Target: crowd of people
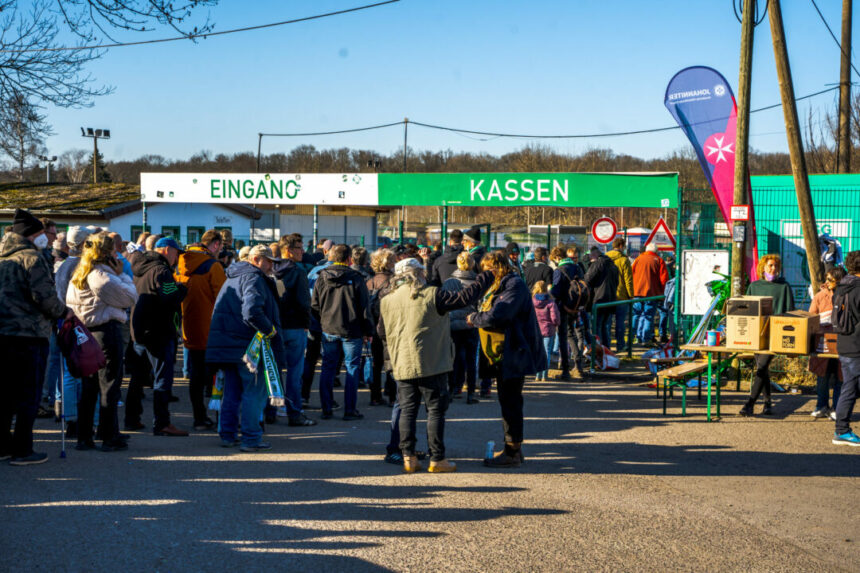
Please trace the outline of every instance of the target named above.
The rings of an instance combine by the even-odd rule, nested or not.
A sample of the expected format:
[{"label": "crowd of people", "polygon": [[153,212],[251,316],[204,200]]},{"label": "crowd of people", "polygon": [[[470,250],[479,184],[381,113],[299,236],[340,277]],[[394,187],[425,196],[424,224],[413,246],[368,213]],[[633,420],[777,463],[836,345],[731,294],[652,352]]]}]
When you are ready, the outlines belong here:
[{"label": "crowd of people", "polygon": [[[594,247],[583,262],[576,244],[534,249],[524,260],[516,242],[490,253],[482,244],[479,228],[451,231],[444,249],[407,244],[374,251],[322,239],[312,253],[299,233],[285,235],[276,243],[243,247],[235,254],[230,233],[211,230],[185,249],[173,237],[144,234],[127,243],[116,233],[94,227],[73,227],[61,235],[54,224],[19,208],[0,245],[0,347],[7,369],[8,390],[0,395],[0,457],[17,466],[45,462],[47,454],[33,451],[32,426],[37,415],[55,415],[78,450],[121,451],[129,448],[129,431],[142,431],[144,388],[152,387],[152,431],[155,436],[188,436],[171,418],[175,366],[181,347],[195,431],[217,431],[221,447],[253,452],[269,450],[264,428],[283,417],[290,426],[313,426],[319,422],[308,415],[317,364],[320,419],[329,420],[342,408],[343,421],[361,421],[358,388],[368,385],[371,406],[392,406],[390,438],[384,460],[415,473],[429,454],[429,472],[451,472],[457,467],[446,458],[444,439],[445,413],[452,398],[471,405],[491,396],[494,382],[504,430],[504,446],[483,460],[491,468],[519,467],[523,462],[523,389],[527,376],[547,381],[553,356],[559,356],[560,381],[586,376],[584,361],[595,345],[610,347],[613,319],[616,349],[667,341],[673,298],[673,258],[662,258],[651,245],[631,262],[619,237],[606,254]],[[830,362],[814,366],[826,382],[843,381],[834,398],[837,443],[857,441],[848,425],[860,375],[860,252],[847,255],[847,271],[829,270],[830,290],[844,290],[852,332],[839,337],[841,369]],[[56,334],[65,320],[80,320],[105,356],[97,372],[76,379]],[[791,291],[779,276],[778,259],[763,257],[762,280],[750,285],[750,293],[775,296],[775,311],[792,309]],[[751,397],[741,414],[748,415],[761,392],[769,410],[768,358],[759,358]],[[417,450],[416,421],[422,400],[427,408],[428,454]],[[632,300],[633,340],[625,340],[626,305],[593,308],[596,303]],[[273,377],[283,390],[283,408],[273,399]],[[343,368],[343,406],[333,396]],[[818,311],[835,303],[821,294],[813,302]],[[818,414],[828,409],[827,391],[819,395]],[[129,377],[120,424],[123,379]],[[216,402],[219,413],[216,423],[209,415]]]}]

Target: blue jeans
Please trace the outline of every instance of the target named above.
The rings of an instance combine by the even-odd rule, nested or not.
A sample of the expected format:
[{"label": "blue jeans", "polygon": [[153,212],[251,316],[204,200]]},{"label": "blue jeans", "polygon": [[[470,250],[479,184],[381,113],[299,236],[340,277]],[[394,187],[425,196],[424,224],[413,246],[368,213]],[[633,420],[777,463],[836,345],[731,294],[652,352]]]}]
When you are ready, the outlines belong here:
[{"label": "blue jeans", "polygon": [[153,376],[153,413],[154,417],[153,430],[157,432],[170,424],[169,401],[172,394],[172,389],[174,381],[174,367],[176,359],[176,341],[171,339],[159,347],[145,347],[152,368]]},{"label": "blue jeans", "polygon": [[344,388],[344,414],[356,412],[360,362],[363,344],[362,338],[348,339],[333,335],[323,333],[322,356],[322,362],[320,378],[320,396],[323,413],[330,413],[333,408],[333,387],[334,379],[337,373],[341,350],[344,354],[344,362],[347,372]]},{"label": "blue jeans", "polygon": [[637,302],[633,304],[633,328],[635,337],[643,344],[648,344],[654,336],[654,327],[653,322],[656,309],[656,305],[655,301],[645,301],[643,302]]},{"label": "blue jeans", "polygon": [[860,358],[843,356],[839,358],[843,374],[843,382],[836,408],[836,413],[835,432],[839,435],[850,432],[850,420],[860,388]]},{"label": "blue jeans", "polygon": [[597,312],[596,321],[597,330],[596,334],[602,344],[608,348],[611,346],[610,333],[610,328],[612,317],[614,314],[613,308],[602,308]]},{"label": "blue jeans", "polygon": [[659,315],[658,324],[658,332],[661,339],[667,336],[667,332],[670,312],[661,304],[657,307],[658,317]]},{"label": "blue jeans", "polygon": [[395,393],[395,400],[392,409],[390,425],[390,440],[388,445],[386,448],[389,455],[400,451],[400,437],[399,424],[401,413],[399,398],[399,384],[395,379],[395,384],[396,388]]},{"label": "blue jeans", "polygon": [[307,332],[303,329],[286,329],[281,331],[282,338],[284,342],[284,351],[286,363],[286,373],[284,393],[287,400],[286,407],[289,419],[293,420],[302,418],[302,378],[304,367],[304,356],[307,343]]},{"label": "blue jeans", "polygon": [[[63,408],[63,415],[67,421],[76,421],[78,414],[78,405],[80,401],[82,392],[82,380],[78,378],[74,378],[69,371],[65,359],[62,359],[63,375],[62,394],[57,398],[62,400]],[[95,410],[95,423],[98,424],[98,409]]]},{"label": "blue jeans", "polygon": [[838,378],[838,359],[828,359],[825,375],[817,377],[817,394],[816,411],[830,407],[830,393],[829,386],[832,381],[833,391],[832,407],[835,411],[837,405],[842,385]]},{"label": "blue jeans", "polygon": [[183,347],[183,363],[182,372],[185,379],[189,378],[190,366],[189,350],[187,347]]},{"label": "blue jeans", "polygon": [[46,398],[50,404],[54,403],[55,399],[59,399],[60,393],[60,382],[62,374],[61,359],[61,353],[57,341],[56,333],[52,333],[50,338],[48,359],[43,388],[42,398]]},{"label": "blue jeans", "polygon": [[268,393],[264,378],[264,371],[261,364],[256,374],[250,372],[244,364],[226,366],[223,370],[224,374],[224,391],[219,420],[219,434],[222,440],[229,441],[235,441],[238,431],[238,423],[241,422],[242,435],[241,439],[244,446],[256,446],[261,442],[262,430],[260,423],[267,400]]},{"label": "blue jeans", "polygon": [[615,330],[616,348],[619,354],[626,348],[625,340],[626,320],[628,312],[628,305],[619,305],[614,308],[615,326]]},{"label": "blue jeans", "polygon": [[[550,359],[552,350],[555,344],[557,338],[555,334],[543,337],[543,342],[544,346],[548,359],[548,364],[550,363]],[[536,374],[536,379],[541,380],[545,380],[547,375],[548,370],[544,370]]]}]

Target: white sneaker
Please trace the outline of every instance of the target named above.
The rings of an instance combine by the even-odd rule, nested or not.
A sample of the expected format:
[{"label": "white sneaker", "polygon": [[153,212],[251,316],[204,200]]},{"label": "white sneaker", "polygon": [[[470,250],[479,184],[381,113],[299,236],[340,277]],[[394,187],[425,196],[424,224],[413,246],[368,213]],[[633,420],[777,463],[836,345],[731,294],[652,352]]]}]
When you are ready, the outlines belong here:
[{"label": "white sneaker", "polygon": [[836,411],[831,409],[828,415],[831,420],[836,421]]},{"label": "white sneaker", "polygon": [[823,418],[827,417],[828,412],[828,408],[823,408],[819,409],[815,409],[810,415],[814,418]]}]

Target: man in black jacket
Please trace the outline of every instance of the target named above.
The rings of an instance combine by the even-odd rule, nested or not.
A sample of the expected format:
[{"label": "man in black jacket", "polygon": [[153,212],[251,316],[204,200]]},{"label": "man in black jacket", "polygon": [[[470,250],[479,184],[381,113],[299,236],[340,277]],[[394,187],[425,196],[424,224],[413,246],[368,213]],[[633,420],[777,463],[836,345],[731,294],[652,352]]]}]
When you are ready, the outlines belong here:
[{"label": "man in black jacket", "polygon": [[172,270],[183,250],[173,238],[165,237],[158,240],[153,251],[142,252],[131,247],[128,259],[132,266],[133,278],[139,297],[132,311],[132,336],[136,344],[143,346],[152,366],[154,382],[153,403],[153,433],[157,436],[188,436],[187,432],[177,428],[171,423],[168,406],[173,385],[178,331],[181,324],[181,303],[187,293],[187,286],[176,283]]},{"label": "man in black jacket", "polygon": [[463,234],[463,243],[466,250],[471,254],[475,264],[475,272],[481,272],[481,261],[486,253],[486,249],[481,242],[481,231],[480,227],[472,227]]},{"label": "man in black jacket", "polygon": [[307,330],[310,325],[310,295],[307,276],[301,264],[304,250],[301,235],[290,235],[281,239],[279,243],[282,261],[274,263],[274,272],[279,295],[279,305],[286,370],[285,394],[287,399],[286,407],[290,426],[313,426],[317,422],[306,417],[303,412],[301,391],[305,352],[307,345]]},{"label": "man in black jacket", "polygon": [[330,419],[333,414],[333,385],[342,349],[347,373],[344,391],[344,420],[356,420],[364,418],[357,410],[357,397],[359,370],[363,343],[369,342],[373,330],[369,306],[369,297],[364,278],[361,274],[351,268],[351,250],[348,245],[340,244],[332,248],[331,260],[333,264],[320,272],[313,289],[311,312],[319,321],[323,334],[322,363],[320,379],[320,394],[324,419]]},{"label": "man in black jacket", "polygon": [[574,365],[580,378],[584,378],[585,374],[582,367],[582,362],[589,338],[588,323],[586,312],[582,306],[571,300],[571,284],[575,281],[581,281],[583,277],[581,268],[577,262],[566,255],[568,251],[562,244],[553,248],[549,256],[557,266],[553,274],[550,293],[559,305],[560,319],[558,330],[562,372],[559,379],[563,381],[570,381],[571,351]]},{"label": "man in black jacket", "polygon": [[[847,327],[850,331],[837,333],[837,349],[843,376],[842,388],[836,407],[835,431],[832,443],[838,445],[860,446],[860,437],[850,429],[850,420],[860,389],[860,251],[852,251],[844,258],[847,274],[840,282],[835,291],[833,301],[834,327]],[[841,315],[844,320],[839,320]]]},{"label": "man in black jacket", "polygon": [[429,283],[439,286],[447,280],[457,268],[457,258],[463,250],[463,232],[459,229],[453,229],[449,235],[449,241],[444,253],[435,260],[427,278]]},{"label": "man in black jacket", "polygon": [[[611,302],[616,300],[619,275],[618,270],[610,258],[603,253],[597,246],[591,248],[590,254],[591,262],[585,274],[584,280],[591,290],[592,294],[592,304]],[[597,313],[597,335],[604,346],[610,347],[610,328],[611,317],[614,313],[614,308],[601,308]]]},{"label": "man in black jacket", "polygon": [[547,285],[547,287],[551,287],[553,283],[553,270],[547,263],[547,250],[543,247],[539,247],[534,250],[534,260],[523,263],[524,279],[530,292],[538,281],[544,281]]}]

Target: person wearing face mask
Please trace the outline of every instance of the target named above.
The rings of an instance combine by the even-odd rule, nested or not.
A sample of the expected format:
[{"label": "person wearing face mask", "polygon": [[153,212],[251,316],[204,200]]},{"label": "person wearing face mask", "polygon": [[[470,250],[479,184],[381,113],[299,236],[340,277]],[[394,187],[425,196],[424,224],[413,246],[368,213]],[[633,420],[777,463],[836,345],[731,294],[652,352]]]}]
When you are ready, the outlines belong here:
[{"label": "person wearing face mask", "polygon": [[[16,208],[12,228],[4,234],[0,247],[0,351],[0,361],[4,368],[4,388],[0,395],[0,460],[11,460],[10,465],[26,465],[42,463],[47,460],[47,454],[33,451],[33,427],[45,374],[52,323],[62,317],[71,315],[56,293],[50,267],[39,251],[47,246],[48,242],[42,223],[26,210]],[[14,416],[16,420],[14,434],[10,430]]]},{"label": "person wearing face mask", "polygon": [[[267,400],[267,387],[264,379],[265,371],[261,363],[257,365],[256,372],[251,372],[244,360],[247,348],[258,332],[269,338],[274,356],[279,368],[285,366],[278,300],[278,290],[274,279],[270,278],[275,263],[281,263],[280,259],[275,259],[267,245],[257,245],[250,249],[247,260],[235,263],[226,270],[226,281],[220,291],[214,305],[205,358],[210,367],[224,371],[224,392],[221,408],[219,431],[222,447],[230,448],[239,446],[241,451],[252,453],[271,449],[271,444],[262,441],[262,429],[260,423]],[[241,425],[241,440],[237,439]]]},{"label": "person wearing face mask", "polygon": [[[767,254],[760,258],[757,267],[757,273],[760,279],[751,283],[748,288],[746,294],[754,296],[767,296],[773,298],[773,315],[780,315],[795,309],[795,305],[791,287],[787,281],[780,275],[782,269],[780,256],[775,254]],[[764,395],[763,415],[772,415],[771,386],[769,371],[769,366],[775,355],[768,354],[755,354],[756,370],[750,392],[750,397],[739,413],[740,416],[752,416],[755,403],[760,394]]]},{"label": "person wearing face mask", "polygon": [[132,311],[132,337],[135,342],[144,347],[152,368],[154,380],[153,393],[153,433],[157,436],[188,436],[187,432],[177,428],[171,423],[168,406],[174,379],[178,329],[181,324],[181,304],[188,291],[186,285],[176,283],[172,269],[176,265],[179,255],[185,252],[172,237],[163,237],[156,242],[152,251],[141,252],[134,246],[130,246],[128,259],[132,267],[134,281],[139,297]]}]

